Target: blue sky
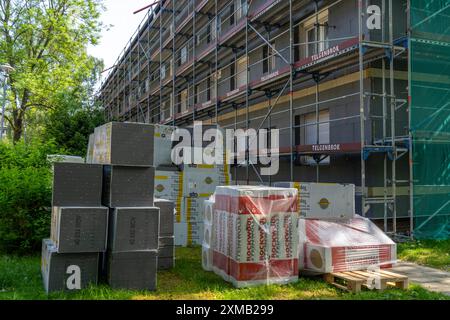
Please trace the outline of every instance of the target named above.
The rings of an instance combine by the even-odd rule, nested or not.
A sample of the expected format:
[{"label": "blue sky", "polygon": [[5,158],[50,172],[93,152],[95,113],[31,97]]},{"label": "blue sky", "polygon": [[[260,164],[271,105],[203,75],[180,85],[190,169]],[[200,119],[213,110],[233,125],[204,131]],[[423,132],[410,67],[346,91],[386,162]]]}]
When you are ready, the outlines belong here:
[{"label": "blue sky", "polygon": [[[126,45],[130,38],[144,18],[147,11],[143,11],[135,15],[132,13],[135,11],[154,2],[154,0],[103,0],[107,11],[103,12],[101,20],[106,25],[111,25],[110,29],[102,31],[102,36],[99,45],[89,47],[88,50],[89,54],[104,60],[105,68],[113,66],[117,58]],[[103,75],[104,76],[108,75],[106,71]]]}]

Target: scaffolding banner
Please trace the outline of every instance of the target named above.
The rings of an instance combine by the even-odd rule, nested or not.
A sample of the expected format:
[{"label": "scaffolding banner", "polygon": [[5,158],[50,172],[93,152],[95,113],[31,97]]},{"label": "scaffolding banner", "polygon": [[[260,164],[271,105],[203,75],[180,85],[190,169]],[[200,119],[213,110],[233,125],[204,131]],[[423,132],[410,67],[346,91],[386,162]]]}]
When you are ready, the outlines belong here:
[{"label": "scaffolding banner", "polygon": [[419,239],[448,239],[450,231],[450,118],[450,0],[411,0],[410,21],[411,30],[410,45],[410,65],[411,127],[413,150],[412,156],[413,182],[414,236]]}]

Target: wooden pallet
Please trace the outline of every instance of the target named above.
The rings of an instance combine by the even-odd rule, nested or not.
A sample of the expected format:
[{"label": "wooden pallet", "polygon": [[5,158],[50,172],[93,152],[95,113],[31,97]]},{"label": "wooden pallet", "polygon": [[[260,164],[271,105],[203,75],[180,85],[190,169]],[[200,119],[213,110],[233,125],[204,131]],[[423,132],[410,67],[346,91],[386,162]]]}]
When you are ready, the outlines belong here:
[{"label": "wooden pallet", "polygon": [[360,292],[362,287],[365,287],[369,289],[384,290],[389,286],[404,289],[408,289],[408,278],[409,277],[384,270],[378,271],[358,271],[344,272],[325,274],[324,278],[325,281],[341,289],[356,293]]}]

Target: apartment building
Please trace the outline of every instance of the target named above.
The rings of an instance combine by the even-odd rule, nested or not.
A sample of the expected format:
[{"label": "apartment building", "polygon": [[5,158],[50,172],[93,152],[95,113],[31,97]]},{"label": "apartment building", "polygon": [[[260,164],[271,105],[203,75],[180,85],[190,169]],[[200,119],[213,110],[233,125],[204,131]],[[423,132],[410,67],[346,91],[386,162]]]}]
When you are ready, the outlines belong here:
[{"label": "apartment building", "polygon": [[197,120],[231,129],[244,128],[275,128],[280,130],[281,165],[279,175],[268,177],[259,176],[257,165],[233,166],[233,180],[238,183],[267,184],[278,181],[308,181],[354,183],[358,191],[357,203],[358,213],[375,219],[389,232],[411,234],[413,228],[412,165],[409,105],[408,49],[409,31],[409,0],[296,0],[233,0],[229,1],[203,0],[170,1],[166,0],[150,10],[101,88],[100,100],[103,104],[108,120],[131,121],[186,126]]}]

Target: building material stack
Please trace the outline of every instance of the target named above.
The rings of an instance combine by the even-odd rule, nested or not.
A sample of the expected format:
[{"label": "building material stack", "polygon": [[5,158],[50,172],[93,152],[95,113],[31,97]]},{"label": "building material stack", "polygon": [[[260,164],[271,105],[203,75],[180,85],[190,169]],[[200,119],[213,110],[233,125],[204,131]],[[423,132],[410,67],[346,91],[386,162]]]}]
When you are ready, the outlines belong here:
[{"label": "building material stack", "polygon": [[154,199],[155,204],[160,210],[160,221],[159,238],[158,261],[158,270],[162,270],[169,269],[173,268],[175,264],[175,243],[174,230],[175,210],[175,206],[174,202],[168,200],[160,199]]},{"label": "building material stack", "polygon": [[292,187],[297,189],[299,194],[299,268],[302,273],[326,273],[365,270],[373,268],[390,268],[396,261],[396,244],[388,237],[372,222],[355,214],[355,185],[308,183],[297,182],[293,183],[275,183],[278,187]]},{"label": "building material stack", "polygon": [[224,170],[223,166],[207,165],[185,165],[182,172],[183,178],[183,196],[182,200],[181,211],[177,212],[175,225],[176,245],[186,246],[195,245],[202,245],[204,229],[203,216],[205,201],[209,199],[214,193],[217,186],[228,186],[230,181],[228,170]]},{"label": "building material stack", "polygon": [[[204,228],[203,219],[204,202],[214,193],[216,186],[225,185],[229,185],[231,180],[229,164],[216,164],[212,165],[200,164],[183,164],[175,167],[171,162],[158,167],[155,176],[155,195],[157,198],[166,199],[174,202],[176,214],[175,219],[175,245],[183,246],[202,245]],[[215,155],[215,149],[207,147],[212,143],[203,141],[203,134],[210,129],[224,131],[216,126],[201,126],[195,125],[187,128],[191,136],[190,146],[188,146],[192,157],[189,162],[193,163],[198,162],[203,163],[204,159],[196,159],[195,156],[206,154],[211,155]],[[222,136],[217,142],[224,149],[224,141]],[[183,154],[185,149],[181,150],[175,148],[176,154]]]},{"label": "building material stack", "polygon": [[356,215],[355,217],[347,221],[342,222],[311,219],[300,219],[299,225],[300,243],[299,257],[300,265],[300,270],[317,273],[326,273],[341,272],[382,268],[390,268],[396,261],[396,244],[386,235],[372,222],[368,219]]},{"label": "building material stack", "polygon": [[110,208],[110,214],[108,250],[105,264],[108,282],[112,288],[146,290],[156,290],[158,249],[159,243],[159,221],[160,217],[159,208],[154,206],[153,186],[155,170],[154,165],[155,127],[151,125],[132,123],[117,123],[113,122],[95,129],[94,140],[93,162],[103,164],[103,191],[102,200],[104,205]]},{"label": "building material stack", "polygon": [[85,288],[90,284],[96,284],[98,280],[99,263],[100,253],[105,252],[107,242],[108,208],[102,206],[101,200],[102,188],[102,165],[76,163],[56,162],[53,166],[53,185],[52,208],[51,239],[44,239],[42,249],[42,260],[41,269],[44,282],[44,287],[47,293],[68,290],[77,290]]},{"label": "building material stack", "polygon": [[213,221],[213,231],[212,247],[213,251],[212,266],[214,272],[233,284],[237,287],[244,287],[262,284],[284,284],[298,281],[298,216],[297,209],[298,201],[296,189],[243,186],[233,187],[216,187]]}]

